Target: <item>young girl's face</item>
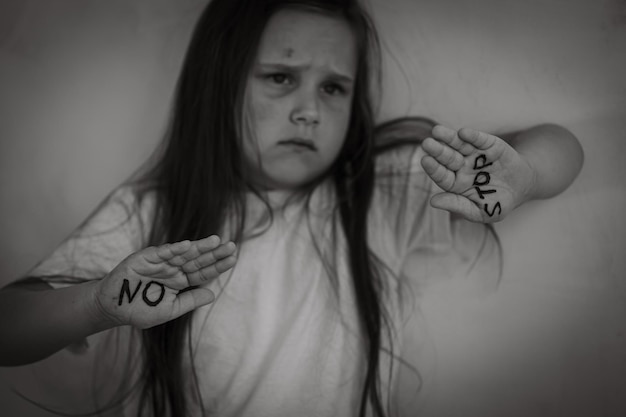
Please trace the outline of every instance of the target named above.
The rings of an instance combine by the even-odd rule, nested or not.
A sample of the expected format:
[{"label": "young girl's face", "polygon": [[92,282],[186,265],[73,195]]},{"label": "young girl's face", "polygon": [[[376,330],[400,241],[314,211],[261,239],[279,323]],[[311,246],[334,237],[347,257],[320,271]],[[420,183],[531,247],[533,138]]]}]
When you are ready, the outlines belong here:
[{"label": "young girl's face", "polygon": [[355,38],[346,21],[317,13],[294,9],[284,9],[274,14],[270,19],[263,33],[257,53],[248,77],[244,109],[244,153],[249,169],[249,180],[265,189],[293,189],[314,179],[328,169],[338,155],[344,142],[349,122],[356,69],[356,49]]}]

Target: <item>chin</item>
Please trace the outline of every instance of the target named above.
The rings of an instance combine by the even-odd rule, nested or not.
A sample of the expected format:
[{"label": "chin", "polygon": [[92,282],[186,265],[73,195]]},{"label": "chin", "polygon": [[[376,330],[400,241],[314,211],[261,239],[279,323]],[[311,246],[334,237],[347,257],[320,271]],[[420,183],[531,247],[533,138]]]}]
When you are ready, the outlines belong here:
[{"label": "chin", "polygon": [[304,172],[295,172],[285,173],[287,172],[274,173],[274,175],[266,175],[267,181],[265,183],[269,185],[268,189],[285,190],[296,190],[314,182],[323,173],[313,173],[309,171]]}]

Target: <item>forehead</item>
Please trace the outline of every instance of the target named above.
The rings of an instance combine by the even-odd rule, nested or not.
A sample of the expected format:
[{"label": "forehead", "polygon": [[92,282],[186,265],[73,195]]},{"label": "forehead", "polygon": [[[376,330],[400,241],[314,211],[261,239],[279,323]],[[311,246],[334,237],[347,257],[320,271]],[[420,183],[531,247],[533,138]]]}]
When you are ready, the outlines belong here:
[{"label": "forehead", "polygon": [[257,61],[263,63],[267,61],[279,63],[292,63],[296,65],[314,65],[329,66],[333,69],[345,72],[354,73],[356,66],[356,42],[354,34],[347,22],[343,19],[326,15],[321,12],[309,11],[297,9],[283,9],[275,13],[268,22],[262,36],[257,54]]}]

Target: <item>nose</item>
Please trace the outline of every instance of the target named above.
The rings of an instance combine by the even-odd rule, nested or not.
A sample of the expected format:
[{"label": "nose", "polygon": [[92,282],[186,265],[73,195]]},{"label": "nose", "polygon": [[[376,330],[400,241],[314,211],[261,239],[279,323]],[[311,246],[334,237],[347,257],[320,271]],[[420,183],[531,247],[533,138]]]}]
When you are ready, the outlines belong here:
[{"label": "nose", "polygon": [[308,126],[314,126],[320,124],[320,116],[318,98],[314,92],[304,91],[298,95],[293,109],[291,113],[291,120],[294,124]]}]

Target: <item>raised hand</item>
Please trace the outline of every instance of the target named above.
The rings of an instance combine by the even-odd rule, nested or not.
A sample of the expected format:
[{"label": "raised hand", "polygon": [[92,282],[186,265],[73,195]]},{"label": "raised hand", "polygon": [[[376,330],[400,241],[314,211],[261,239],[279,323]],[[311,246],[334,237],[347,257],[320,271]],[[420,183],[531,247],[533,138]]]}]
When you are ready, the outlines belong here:
[{"label": "raised hand", "polygon": [[431,200],[431,205],[460,215],[471,221],[489,223],[501,220],[526,199],[534,181],[534,170],[513,148],[500,138],[489,134],[465,128],[458,131],[439,125],[432,129],[432,137],[423,141],[422,146],[426,154],[421,161],[423,168],[430,177],[444,192],[434,195]]},{"label": "raised hand", "polygon": [[211,290],[197,286],[208,282],[234,266],[236,261],[234,243],[230,242],[221,245],[219,236],[212,236],[192,242],[188,240],[144,249],[130,255],[97,284],[95,300],[105,320],[111,321],[113,325],[129,324],[139,328],[148,328],[166,322],[213,301],[216,297]]}]

